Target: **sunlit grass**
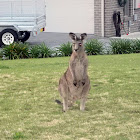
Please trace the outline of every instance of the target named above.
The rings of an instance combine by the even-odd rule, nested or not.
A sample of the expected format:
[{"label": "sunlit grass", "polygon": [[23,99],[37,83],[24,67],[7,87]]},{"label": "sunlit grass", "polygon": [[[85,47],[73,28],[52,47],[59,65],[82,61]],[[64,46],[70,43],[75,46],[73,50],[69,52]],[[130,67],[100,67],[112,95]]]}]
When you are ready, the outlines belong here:
[{"label": "sunlit grass", "polygon": [[104,140],[108,139],[115,140],[136,140],[140,139],[140,54],[133,54],[129,55],[89,56],[89,74],[91,81],[91,88],[87,103],[85,112],[81,112],[79,109],[79,101],[67,112],[63,114],[62,108],[55,103],[55,99],[61,99],[57,90],[59,78],[65,71],[68,65],[69,57],[40,59],[35,59],[4,61],[0,61],[0,139],[4,140],[7,139],[22,139],[53,140]]}]

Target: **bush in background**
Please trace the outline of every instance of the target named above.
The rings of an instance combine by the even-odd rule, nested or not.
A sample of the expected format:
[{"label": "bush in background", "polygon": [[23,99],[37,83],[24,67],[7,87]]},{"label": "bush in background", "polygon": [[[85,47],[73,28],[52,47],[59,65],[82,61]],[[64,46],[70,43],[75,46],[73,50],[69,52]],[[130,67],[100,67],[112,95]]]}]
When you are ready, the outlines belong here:
[{"label": "bush in background", "polygon": [[70,56],[72,53],[72,46],[70,42],[66,43],[65,43],[61,45],[60,46],[57,51],[58,51],[58,54],[56,55],[61,56]]},{"label": "bush in background", "polygon": [[34,46],[30,46],[29,53],[30,58],[39,58],[40,56],[40,49],[39,45],[32,45]]},{"label": "bush in background", "polygon": [[133,53],[140,53],[140,40],[136,39],[137,40],[133,40],[132,43],[132,47]]},{"label": "bush in background", "polygon": [[112,49],[113,54],[128,54],[133,53],[132,41],[127,39],[113,39],[110,41],[110,45]]},{"label": "bush in background", "polygon": [[14,43],[10,45],[4,47],[2,51],[2,52],[4,56],[9,58],[10,59],[17,59],[28,58],[29,56],[28,52],[29,50],[29,45],[26,43],[22,44],[24,43],[18,42],[20,43]]},{"label": "bush in background", "polygon": [[85,50],[88,56],[89,55],[96,55],[101,54],[103,49],[103,45],[102,42],[101,42],[96,39],[92,39],[88,41],[85,43]]},{"label": "bush in background", "polygon": [[44,44],[46,43],[43,43],[39,45],[40,49],[40,53],[42,59],[43,58],[51,57],[53,52],[49,47]]},{"label": "bush in background", "polygon": [[46,43],[43,43],[39,45],[34,45],[30,47],[29,53],[31,58],[44,58],[51,57],[52,53],[52,51],[49,47],[44,44]]},{"label": "bush in background", "polygon": [[0,60],[3,56],[3,51],[4,50],[0,49]]},{"label": "bush in background", "polygon": [[[14,59],[33,58],[45,58],[55,56],[70,56],[72,53],[72,45],[70,42],[63,44],[58,48],[54,48],[58,50],[54,50],[54,51],[47,46],[43,43],[38,45],[30,45],[26,43],[17,42],[19,43],[14,43],[8,46],[6,46],[0,50],[0,58],[9,59]],[[90,39],[92,40],[88,40],[85,44],[85,50],[88,56],[89,55],[108,54],[123,54],[136,53],[140,53],[140,40],[136,39],[138,40],[119,39],[114,39],[110,40],[110,46],[104,46],[106,45],[96,39]]]}]

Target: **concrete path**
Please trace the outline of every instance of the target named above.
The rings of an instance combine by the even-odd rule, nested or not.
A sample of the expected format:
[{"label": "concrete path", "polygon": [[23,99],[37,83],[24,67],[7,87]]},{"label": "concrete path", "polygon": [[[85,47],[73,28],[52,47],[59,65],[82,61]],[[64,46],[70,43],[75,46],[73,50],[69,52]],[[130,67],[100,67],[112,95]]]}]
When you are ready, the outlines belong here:
[{"label": "concrete path", "polygon": [[[27,42],[31,44],[39,44],[43,42],[50,47],[58,46],[64,43],[67,43],[68,41],[71,42],[71,40],[68,33],[52,33],[42,32],[44,33],[40,33],[38,36],[34,37],[31,36],[29,40]],[[93,39],[104,39],[106,38],[96,36],[94,35],[90,35],[88,34],[87,40],[95,38]]]},{"label": "concrete path", "polygon": [[[43,42],[50,47],[60,46],[61,44],[66,43],[69,41],[71,42],[71,40],[68,34],[69,33],[52,33],[42,32],[44,33],[40,33],[38,36],[34,37],[31,36],[29,40],[27,42],[31,44],[39,44]],[[109,38],[101,37],[93,35],[88,34],[87,40],[92,39],[97,39],[105,44],[105,46],[109,46],[109,43],[111,38]],[[128,35],[122,35],[122,37],[121,38],[119,37],[112,37],[112,38],[123,39],[140,39],[140,32],[134,32],[136,33],[132,33]]]},{"label": "concrete path", "polygon": [[124,35],[120,38],[131,39],[140,39],[140,32],[134,32],[136,33],[131,33],[127,35]]},{"label": "concrete path", "polygon": [[[34,37],[31,36],[29,40],[27,42],[33,45],[36,44],[41,44],[43,42],[49,47],[52,49],[56,49],[56,48],[60,47],[61,44],[66,43],[69,41],[70,43],[71,41],[71,40],[68,33],[52,33],[42,32],[44,33],[40,33],[38,36]],[[109,38],[101,37],[89,34],[88,35],[86,40],[94,39],[98,39],[100,41],[104,44],[104,53],[106,53],[110,50],[110,46],[109,44],[110,40]],[[78,35],[80,35],[79,33]]]},{"label": "concrete path", "polygon": [[120,37],[112,37],[110,38],[123,39],[140,39],[140,32],[134,32],[136,33],[131,33],[127,35],[123,35]]}]

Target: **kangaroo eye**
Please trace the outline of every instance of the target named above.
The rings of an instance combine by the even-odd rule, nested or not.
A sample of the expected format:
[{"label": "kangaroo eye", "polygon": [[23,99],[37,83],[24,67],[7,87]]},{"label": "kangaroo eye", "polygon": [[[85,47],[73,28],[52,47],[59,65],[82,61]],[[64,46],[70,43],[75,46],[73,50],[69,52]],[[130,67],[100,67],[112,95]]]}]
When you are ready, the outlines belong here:
[{"label": "kangaroo eye", "polygon": [[82,43],[79,43],[79,46],[82,46]]}]

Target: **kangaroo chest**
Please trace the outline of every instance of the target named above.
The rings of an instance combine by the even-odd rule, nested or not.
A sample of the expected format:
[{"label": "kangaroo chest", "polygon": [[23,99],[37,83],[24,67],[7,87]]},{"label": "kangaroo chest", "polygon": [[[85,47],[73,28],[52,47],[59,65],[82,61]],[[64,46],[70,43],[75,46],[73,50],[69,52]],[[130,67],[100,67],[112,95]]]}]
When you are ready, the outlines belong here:
[{"label": "kangaroo chest", "polygon": [[85,66],[84,65],[84,61],[79,59],[76,59],[75,62],[75,68],[74,66],[75,70],[75,75],[77,80],[82,80],[84,72]]}]

